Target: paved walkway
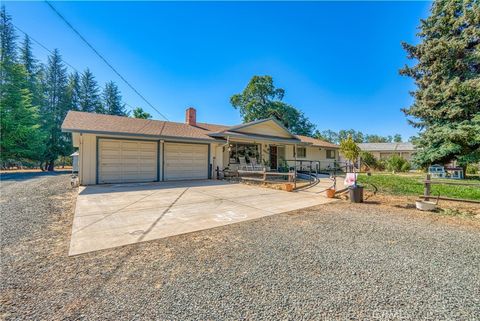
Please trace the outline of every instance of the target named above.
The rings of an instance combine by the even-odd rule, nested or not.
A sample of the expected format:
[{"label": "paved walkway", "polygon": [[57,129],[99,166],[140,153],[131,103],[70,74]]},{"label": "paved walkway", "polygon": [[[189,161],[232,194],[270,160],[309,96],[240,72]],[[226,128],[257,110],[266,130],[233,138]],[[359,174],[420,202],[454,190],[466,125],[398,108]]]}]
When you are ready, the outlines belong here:
[{"label": "paved walkway", "polygon": [[69,254],[73,255],[181,234],[249,220],[329,202],[323,195],[307,191],[290,193],[283,191],[239,184],[234,184],[211,180],[209,181],[200,181],[136,184],[101,185],[80,187],[77,200]]}]

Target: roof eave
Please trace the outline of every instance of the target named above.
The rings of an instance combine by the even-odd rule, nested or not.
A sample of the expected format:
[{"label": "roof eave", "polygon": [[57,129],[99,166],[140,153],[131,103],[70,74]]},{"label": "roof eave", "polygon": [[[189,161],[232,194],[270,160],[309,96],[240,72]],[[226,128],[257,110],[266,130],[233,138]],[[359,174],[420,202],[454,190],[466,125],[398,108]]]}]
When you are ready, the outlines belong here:
[{"label": "roof eave", "polygon": [[296,138],[288,139],[290,138],[284,138],[271,136],[261,135],[255,135],[242,133],[230,132],[219,132],[217,133],[213,133],[207,134],[211,137],[220,138],[224,138],[224,139],[229,137],[243,139],[250,139],[256,141],[270,141],[287,143],[304,145],[309,146],[312,144],[310,143],[303,142]]},{"label": "roof eave", "polygon": [[210,142],[215,142],[215,138],[198,138],[194,137],[176,136],[155,135],[136,133],[115,132],[107,131],[81,130],[66,128],[62,128],[62,132],[80,133],[89,134],[95,134],[101,136],[101,135],[124,136],[141,137],[145,137],[152,138],[160,140],[185,141],[202,141],[212,143]]},{"label": "roof eave", "polygon": [[221,132],[237,131],[240,129],[254,125],[262,123],[269,121],[273,121],[274,122],[284,130],[293,138],[297,137],[289,131],[281,122],[276,119],[272,117],[270,118],[262,119],[242,124],[233,126],[226,129]]}]

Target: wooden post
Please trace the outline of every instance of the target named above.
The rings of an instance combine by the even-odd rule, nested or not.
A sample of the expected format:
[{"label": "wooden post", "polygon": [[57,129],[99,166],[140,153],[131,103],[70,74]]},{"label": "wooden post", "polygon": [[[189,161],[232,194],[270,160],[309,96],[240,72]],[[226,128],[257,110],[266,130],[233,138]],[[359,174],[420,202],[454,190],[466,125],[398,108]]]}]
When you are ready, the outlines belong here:
[{"label": "wooden post", "polygon": [[431,175],[429,174],[427,174],[426,179],[424,183],[424,195],[425,201],[429,201],[430,197],[431,188],[431,184],[430,179],[431,181]]},{"label": "wooden post", "polygon": [[263,181],[266,181],[266,170],[264,170],[263,173]]}]

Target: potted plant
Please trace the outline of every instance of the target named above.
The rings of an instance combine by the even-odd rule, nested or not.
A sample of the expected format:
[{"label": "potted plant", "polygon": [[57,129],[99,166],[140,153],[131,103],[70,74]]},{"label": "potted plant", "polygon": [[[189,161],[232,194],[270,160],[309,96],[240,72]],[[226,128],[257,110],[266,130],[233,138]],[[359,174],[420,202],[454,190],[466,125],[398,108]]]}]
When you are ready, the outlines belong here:
[{"label": "potted plant", "polygon": [[363,187],[357,184],[357,178],[354,165],[355,162],[358,158],[360,153],[360,149],[350,135],[347,139],[342,140],[340,143],[340,151],[343,155],[348,161],[351,168],[351,172],[347,171],[347,176],[345,180],[349,186],[349,194],[351,202],[358,203],[363,202]]},{"label": "potted plant", "polygon": [[330,188],[326,189],[326,192],[327,198],[334,198],[335,196],[336,190],[333,188]]}]

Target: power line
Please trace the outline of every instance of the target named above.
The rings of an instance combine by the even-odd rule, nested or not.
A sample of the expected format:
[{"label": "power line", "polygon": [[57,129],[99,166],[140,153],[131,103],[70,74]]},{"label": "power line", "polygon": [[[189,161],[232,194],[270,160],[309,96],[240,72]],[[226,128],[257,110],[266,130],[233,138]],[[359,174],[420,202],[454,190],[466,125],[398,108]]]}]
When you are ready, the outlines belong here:
[{"label": "power line", "polygon": [[[41,43],[34,38],[18,27],[16,25],[12,24],[15,28],[27,36],[41,47],[48,52],[53,55],[55,53],[49,49]],[[80,73],[76,68],[63,59],[62,60],[63,62],[77,72]]]},{"label": "power line", "polygon": [[[53,55],[54,53],[53,51],[48,48],[40,42],[27,33],[17,26],[12,23],[12,24],[17,30],[21,32],[25,35],[27,36],[34,42],[48,52]],[[80,74],[81,74],[81,72],[63,58],[62,57],[62,62],[63,62],[70,67],[75,71]],[[132,112],[135,108],[133,106],[128,103],[124,102],[124,104],[131,108]]]},{"label": "power line", "polygon": [[168,121],[168,118],[163,114],[156,108],[128,81],[103,57],[84,37],[80,34],[78,30],[74,28],[72,24],[68,22],[68,20],[58,11],[56,9],[49,1],[45,0],[46,4],[61,18],[74,33],[78,35],[83,42],[102,60],[112,69],[114,73],[124,81],[135,93],[161,116]]}]

